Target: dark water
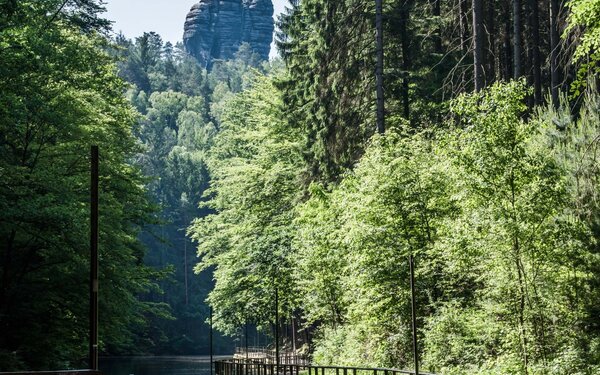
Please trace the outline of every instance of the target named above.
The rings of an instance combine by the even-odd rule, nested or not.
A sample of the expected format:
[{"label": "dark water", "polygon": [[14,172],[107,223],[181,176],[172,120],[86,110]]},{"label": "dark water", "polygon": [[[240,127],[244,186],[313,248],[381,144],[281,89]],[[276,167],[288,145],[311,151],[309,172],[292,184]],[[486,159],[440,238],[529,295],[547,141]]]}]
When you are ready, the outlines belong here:
[{"label": "dark water", "polygon": [[178,356],[176,357],[135,357],[113,358],[100,358],[99,363],[99,367],[104,375],[210,375],[209,357],[203,356],[198,357],[190,356]]}]

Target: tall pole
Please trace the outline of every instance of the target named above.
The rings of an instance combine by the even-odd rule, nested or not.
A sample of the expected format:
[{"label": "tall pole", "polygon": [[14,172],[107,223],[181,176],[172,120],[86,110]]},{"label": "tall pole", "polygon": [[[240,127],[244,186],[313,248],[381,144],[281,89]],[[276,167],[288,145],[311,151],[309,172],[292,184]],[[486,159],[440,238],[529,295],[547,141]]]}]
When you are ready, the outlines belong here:
[{"label": "tall pole", "polygon": [[210,331],[209,335],[210,345],[210,375],[213,375],[213,309],[214,308],[210,307],[210,315],[209,319],[210,323]]},{"label": "tall pole", "polygon": [[377,129],[378,133],[383,134],[385,131],[385,122],[384,115],[385,109],[383,84],[384,84],[383,74],[384,66],[383,28],[383,0],[376,0],[376,53],[377,57],[376,68],[376,91],[377,99],[376,97],[377,105]]},{"label": "tall pole", "polygon": [[277,373],[279,370],[280,362],[280,358],[279,354],[280,350],[279,345],[279,317],[278,306],[279,308],[278,299],[278,289],[276,285],[275,288],[275,330],[276,352],[276,365]]},{"label": "tall pole", "polygon": [[89,365],[91,370],[98,370],[98,245],[99,231],[98,227],[99,205],[99,151],[98,146],[91,146],[91,162],[90,217],[90,248],[91,252],[90,263],[90,300],[89,323]]},{"label": "tall pole", "polygon": [[415,288],[414,277],[414,258],[412,253],[409,258],[410,277],[411,297],[412,322],[413,344],[414,363],[415,371],[415,375],[419,375],[418,347],[417,342],[417,333],[416,310]]}]

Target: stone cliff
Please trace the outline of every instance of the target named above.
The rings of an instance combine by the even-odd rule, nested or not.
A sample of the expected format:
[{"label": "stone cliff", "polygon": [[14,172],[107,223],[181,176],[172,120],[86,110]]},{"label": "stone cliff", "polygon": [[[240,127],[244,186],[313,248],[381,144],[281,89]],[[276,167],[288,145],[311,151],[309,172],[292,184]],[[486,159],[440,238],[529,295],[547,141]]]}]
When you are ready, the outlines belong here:
[{"label": "stone cliff", "polygon": [[185,24],[183,41],[187,52],[196,58],[203,67],[210,67],[213,59],[227,59],[232,57],[242,43],[247,42],[264,60],[268,59],[274,30],[273,11],[273,5],[271,0],[201,0],[193,6],[187,16]]}]

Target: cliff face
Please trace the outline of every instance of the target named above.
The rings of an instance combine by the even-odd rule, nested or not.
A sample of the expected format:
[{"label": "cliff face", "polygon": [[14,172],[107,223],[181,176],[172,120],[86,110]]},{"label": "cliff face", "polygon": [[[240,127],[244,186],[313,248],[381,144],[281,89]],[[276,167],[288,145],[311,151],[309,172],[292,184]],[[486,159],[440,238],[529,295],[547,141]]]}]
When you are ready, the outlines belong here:
[{"label": "cliff face", "polygon": [[243,42],[249,43],[253,50],[259,54],[264,60],[268,58],[274,30],[273,11],[273,5],[271,0],[201,0],[190,9],[185,24],[183,41],[187,52],[196,57],[202,66],[209,67],[213,59],[226,59],[231,58]]}]

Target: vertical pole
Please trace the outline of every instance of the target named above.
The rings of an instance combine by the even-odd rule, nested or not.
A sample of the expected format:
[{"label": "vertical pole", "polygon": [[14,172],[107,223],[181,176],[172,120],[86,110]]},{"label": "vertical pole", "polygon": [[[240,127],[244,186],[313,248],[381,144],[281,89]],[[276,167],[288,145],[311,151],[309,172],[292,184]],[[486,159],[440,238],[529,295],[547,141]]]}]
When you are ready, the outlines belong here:
[{"label": "vertical pole", "polygon": [[248,319],[246,316],[245,333],[245,341],[246,357],[245,370],[246,368],[245,374],[247,375],[248,373],[249,360],[248,345],[248,331],[249,333],[248,324]]},{"label": "vertical pole", "polygon": [[279,314],[278,309],[279,305],[278,300],[278,289],[276,285],[275,290],[275,330],[276,352],[276,364],[277,372],[279,372],[280,359],[279,356]]},{"label": "vertical pole", "polygon": [[414,277],[414,258],[412,253],[409,258],[410,277],[411,297],[412,322],[413,344],[414,363],[415,371],[415,375],[419,375],[418,349],[417,340],[417,333],[416,310],[415,288]]},{"label": "vertical pole", "polygon": [[376,0],[376,53],[377,57],[376,68],[376,73],[377,117],[377,129],[378,133],[383,134],[385,131],[385,124],[384,113],[385,111],[384,94],[383,86],[384,82],[383,76],[384,64],[383,30],[383,0]]},{"label": "vertical pole", "polygon": [[91,173],[90,230],[90,248],[91,252],[90,263],[90,295],[89,328],[90,332],[89,337],[89,364],[91,370],[98,370],[98,245],[99,231],[98,227],[99,205],[99,150],[98,146],[91,146]]},{"label": "vertical pole", "polygon": [[214,308],[210,307],[210,315],[209,319],[210,323],[210,331],[209,335],[210,345],[210,375],[213,375],[213,309]]}]

